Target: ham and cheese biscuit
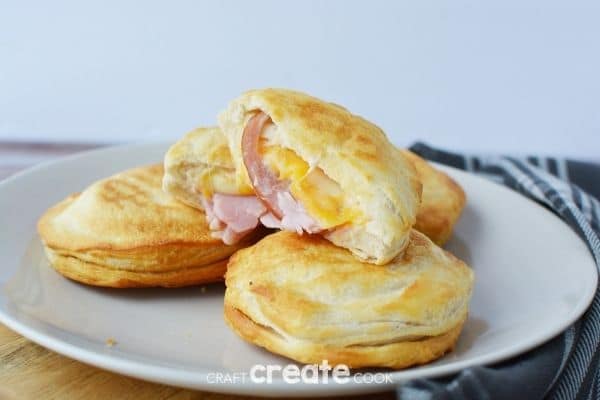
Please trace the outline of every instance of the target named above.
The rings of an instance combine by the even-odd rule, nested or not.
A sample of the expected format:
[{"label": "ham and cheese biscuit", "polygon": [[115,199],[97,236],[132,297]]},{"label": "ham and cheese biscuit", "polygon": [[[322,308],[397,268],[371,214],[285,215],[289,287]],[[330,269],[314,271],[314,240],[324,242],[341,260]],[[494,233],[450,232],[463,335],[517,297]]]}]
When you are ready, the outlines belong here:
[{"label": "ham and cheese biscuit", "polygon": [[161,164],[128,170],[92,184],[81,193],[72,195],[51,208],[39,219],[38,228],[48,258],[53,267],[64,276],[86,284],[121,288],[158,286],[167,287],[184,286],[223,280],[228,257],[251,241],[241,242],[233,246],[226,245],[220,240],[212,237],[204,213],[177,201],[162,191],[161,186],[163,171]]},{"label": "ham and cheese biscuit", "polygon": [[334,244],[348,249],[363,261],[384,265],[407,247],[410,229],[415,223],[421,196],[421,185],[413,165],[396,150],[379,127],[339,106],[298,92],[280,89],[264,89],[246,92],[230,103],[227,109],[219,115],[219,125],[228,139],[239,186],[251,188],[271,212],[259,217],[265,226],[299,232],[320,233]]},{"label": "ham and cheese biscuit", "polygon": [[335,246],[318,235],[299,236],[289,232],[280,232],[267,236],[254,246],[241,250],[231,257],[226,275],[225,318],[229,326],[242,338],[270,351],[304,363],[319,363],[326,358],[332,364],[342,363],[354,368],[365,367],[403,368],[432,361],[451,350],[455,344],[466,319],[473,283],[473,272],[460,260],[437,246],[421,233],[414,230],[409,233],[409,241],[404,253],[382,266],[361,262],[345,249]]}]

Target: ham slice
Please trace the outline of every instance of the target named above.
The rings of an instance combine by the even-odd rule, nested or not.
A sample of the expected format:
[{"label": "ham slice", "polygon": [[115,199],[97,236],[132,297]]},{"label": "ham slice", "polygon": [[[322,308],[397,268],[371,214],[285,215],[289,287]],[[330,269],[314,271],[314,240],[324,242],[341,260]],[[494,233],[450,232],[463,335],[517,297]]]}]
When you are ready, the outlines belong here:
[{"label": "ham slice", "polygon": [[267,212],[266,208],[258,198],[252,195],[246,196],[215,193],[210,200],[204,197],[201,199],[213,237],[219,238],[226,244],[230,245],[238,242],[257,227],[260,217]]},{"label": "ham slice", "polygon": [[242,146],[243,160],[255,191],[256,195],[233,195],[216,193],[209,199],[202,197],[202,202],[213,237],[219,238],[226,244],[230,245],[236,243],[255,229],[260,221],[265,227],[294,231],[300,234],[304,232],[317,233],[322,231],[318,223],[310,216],[302,205],[295,200],[289,189],[289,181],[280,180],[277,176],[260,158],[259,150],[260,136],[266,126],[272,123],[270,116],[260,111],[249,120],[242,137]]},{"label": "ham slice", "polygon": [[246,232],[254,229],[258,224],[259,217],[267,211],[262,202],[254,196],[246,196],[228,195],[216,193],[213,197],[213,211],[216,217],[236,232]]},{"label": "ham slice", "polygon": [[282,218],[283,212],[279,206],[277,192],[288,190],[289,184],[283,181],[280,181],[273,171],[268,168],[262,161],[259,154],[259,150],[260,136],[265,127],[272,122],[269,116],[262,112],[260,112],[249,119],[242,136],[242,155],[244,163],[256,194],[269,208],[277,218]]},{"label": "ham slice", "polygon": [[322,230],[317,222],[310,216],[299,202],[295,200],[289,189],[289,181],[280,180],[276,175],[262,160],[259,152],[260,136],[265,128],[272,122],[269,116],[263,112],[259,112],[250,118],[244,130],[242,137],[242,155],[244,163],[256,194],[270,211],[272,215],[264,215],[260,220],[265,226],[294,231],[301,235],[304,231],[311,233],[316,233]]},{"label": "ham slice", "polygon": [[215,193],[210,200],[202,196],[202,202],[213,237],[220,238],[224,243],[229,245],[237,243],[258,226],[259,222],[269,228],[291,230],[301,234],[305,231],[312,233],[319,232],[319,228],[307,214],[303,207],[293,199],[288,192],[278,192],[278,202],[282,207],[284,217],[280,219],[267,209],[261,200],[252,195],[243,196]]},{"label": "ham slice", "polygon": [[305,231],[309,233],[317,233],[321,231],[321,229],[317,223],[308,214],[302,205],[294,199],[289,190],[277,192],[277,197],[278,207],[281,209],[283,216],[279,221],[279,228],[284,230],[295,231],[301,235]]}]

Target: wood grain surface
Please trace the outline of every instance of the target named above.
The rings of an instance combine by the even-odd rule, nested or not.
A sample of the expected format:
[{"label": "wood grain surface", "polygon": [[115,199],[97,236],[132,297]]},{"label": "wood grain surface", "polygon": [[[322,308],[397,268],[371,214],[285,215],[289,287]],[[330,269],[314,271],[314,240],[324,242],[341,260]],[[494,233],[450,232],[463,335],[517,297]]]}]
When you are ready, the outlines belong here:
[{"label": "wood grain surface", "polygon": [[[81,363],[48,350],[28,340],[0,324],[0,400],[77,399],[167,399],[171,400],[200,399],[222,400],[229,399],[249,399],[252,397],[243,397],[188,390],[148,382],[123,376]],[[5,142],[0,141],[0,181],[20,170],[37,163],[100,146],[92,144],[64,144]],[[395,399],[393,391],[374,395],[355,397],[355,399]]]}]

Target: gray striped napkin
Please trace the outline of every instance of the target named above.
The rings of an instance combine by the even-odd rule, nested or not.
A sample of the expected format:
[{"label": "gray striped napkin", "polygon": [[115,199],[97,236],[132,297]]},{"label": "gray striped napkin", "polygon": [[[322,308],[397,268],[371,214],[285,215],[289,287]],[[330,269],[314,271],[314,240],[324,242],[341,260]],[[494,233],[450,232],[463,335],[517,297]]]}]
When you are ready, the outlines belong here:
[{"label": "gray striped napkin", "polygon": [[[455,376],[434,380],[415,380],[397,388],[398,399],[432,400],[461,399],[600,399],[600,291],[598,291],[586,313],[562,334],[534,350],[510,360],[496,365],[470,368]],[[427,159],[475,173],[497,181],[546,206],[563,219],[587,244],[598,266],[600,266],[600,201],[600,165],[543,157],[531,157],[523,158],[462,155],[436,149],[422,143],[417,143],[410,147],[412,151]]]}]

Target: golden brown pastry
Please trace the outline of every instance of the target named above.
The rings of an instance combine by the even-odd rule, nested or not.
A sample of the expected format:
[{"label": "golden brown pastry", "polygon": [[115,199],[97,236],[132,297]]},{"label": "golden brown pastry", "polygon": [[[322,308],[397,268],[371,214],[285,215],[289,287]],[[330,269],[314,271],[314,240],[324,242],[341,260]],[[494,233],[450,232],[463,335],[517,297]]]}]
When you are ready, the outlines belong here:
[{"label": "golden brown pastry", "polygon": [[463,190],[455,181],[442,171],[435,168],[425,160],[413,153],[407,150],[400,150],[403,155],[413,162],[423,187],[422,200],[417,215],[416,223],[414,228],[428,236],[433,241],[439,245],[443,245],[450,238],[454,226],[458,220],[466,203],[466,196]]},{"label": "golden brown pastry", "polygon": [[280,89],[265,89],[247,92],[231,102],[226,110],[219,115],[219,124],[229,142],[239,186],[252,188],[270,211],[259,218],[265,226],[299,232],[319,233],[338,246],[347,248],[364,261],[383,265],[401,252],[408,243],[409,232],[415,221],[421,195],[421,186],[413,165],[402,156],[388,140],[382,130],[373,124],[341,107],[298,92]]},{"label": "golden brown pastry", "polygon": [[351,367],[379,367],[402,368],[431,361],[451,350],[456,342],[466,318],[473,284],[473,273],[463,262],[434,244],[422,234],[412,229],[406,251],[385,265],[381,266],[361,262],[348,251],[336,246],[316,235],[299,236],[289,232],[280,232],[267,236],[255,245],[239,251],[231,257],[226,275],[225,318],[229,326],[245,340],[274,352],[304,363],[319,363],[325,358],[332,364],[344,363]]},{"label": "golden brown pastry", "polygon": [[38,229],[50,262],[58,272],[71,279],[91,285],[115,287],[148,287],[153,286],[176,287],[222,280],[228,257],[238,249],[250,243],[244,242],[234,246],[226,246],[219,240],[211,237],[204,213],[178,202],[161,190],[163,170],[161,165],[155,165],[128,170],[92,184],[80,194],[72,195],[48,210],[38,222]]}]

